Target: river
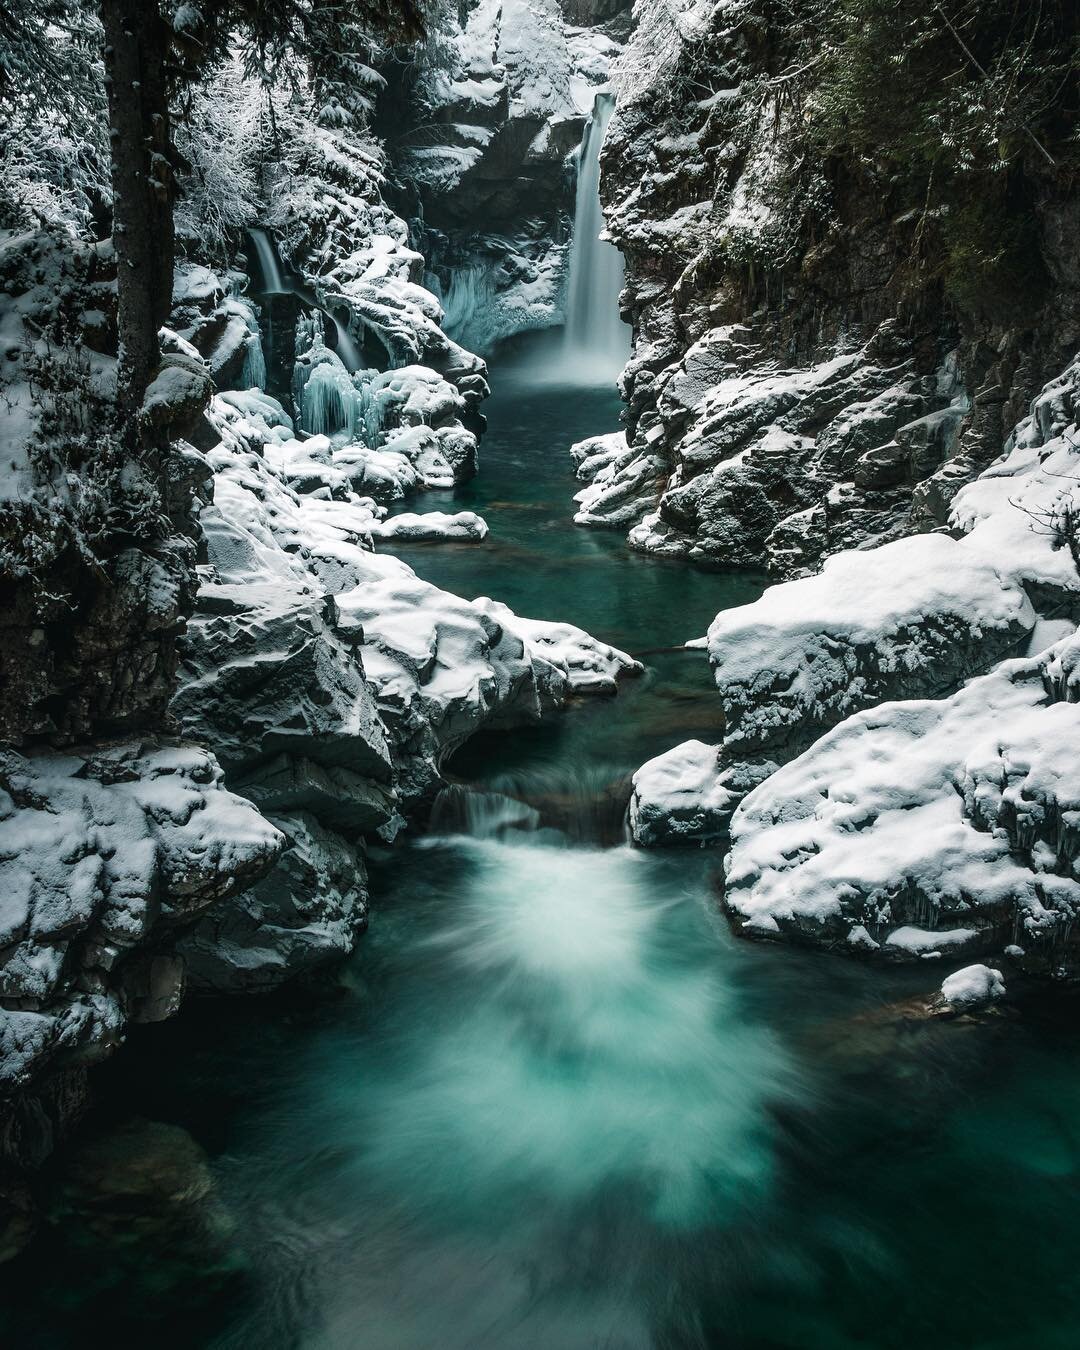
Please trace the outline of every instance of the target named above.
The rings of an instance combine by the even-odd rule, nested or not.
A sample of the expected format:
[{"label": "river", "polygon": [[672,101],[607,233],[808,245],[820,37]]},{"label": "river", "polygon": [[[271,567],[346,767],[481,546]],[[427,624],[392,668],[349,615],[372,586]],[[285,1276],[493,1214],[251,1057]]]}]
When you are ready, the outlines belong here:
[{"label": "river", "polygon": [[[550,726],[477,738],[449,766],[454,783],[430,830],[374,857],[372,923],[353,958],[314,989],[263,1001],[191,1006],[173,1023],[140,1031],[102,1072],[99,1129],[138,1114],[185,1127],[208,1152],[222,1208],[213,1243],[200,1255],[135,1203],[123,1238],[90,1225],[62,1227],[6,1271],[2,1305],[12,1344],[37,1350],[101,1343],[253,1350],[776,1350],[1074,1346],[1080,1309],[1080,1226],[1075,1221],[1080,1127],[1080,1052],[1067,1015],[1047,1003],[979,1023],[920,1020],[905,1001],[937,983],[934,970],[882,970],[826,954],[735,941],[717,908],[717,858],[697,852],[645,853],[626,846],[620,824],[628,774],[647,757],[691,736],[716,738],[717,701],[703,654],[654,652],[702,633],[717,610],[755,598],[763,579],[709,574],[630,554],[620,537],[571,525],[569,443],[616,425],[615,393],[536,381],[546,338],[514,342],[495,359],[481,476],[453,495],[492,525],[486,545],[420,545],[397,549],[426,578],[462,595],[490,594],[528,616],[569,620],[646,659],[648,671],[612,701],[587,702]],[[445,492],[409,507],[447,509]]]}]

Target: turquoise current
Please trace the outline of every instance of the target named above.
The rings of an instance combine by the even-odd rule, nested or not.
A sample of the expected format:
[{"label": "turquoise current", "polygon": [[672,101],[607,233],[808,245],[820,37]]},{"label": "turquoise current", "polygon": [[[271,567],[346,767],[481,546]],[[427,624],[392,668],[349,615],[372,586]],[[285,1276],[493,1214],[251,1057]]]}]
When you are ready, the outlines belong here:
[{"label": "turquoise current", "polygon": [[[756,597],[761,579],[702,573],[629,554],[619,536],[574,529],[568,444],[616,425],[615,394],[537,383],[543,338],[506,348],[495,361],[481,476],[455,497],[491,523],[487,545],[399,548],[423,576],[462,595],[490,594],[530,617],[567,619],[645,658],[649,672],[612,702],[589,702],[552,726],[477,739],[458,757],[431,832],[373,860],[373,920],[354,957],[316,990],[270,1001],[192,1007],[176,1022],[138,1034],[104,1072],[99,1126],[140,1114],[186,1127],[207,1151],[228,1216],[215,1231],[222,1253],[201,1261],[134,1201],[123,1238],[69,1222],[3,1271],[0,1304],[4,1344],[45,1349],[103,1343],[261,1350],[780,1350],[1003,1350],[1076,1346],[1079,1335],[1080,1052],[1068,1006],[1040,1004],[982,1025],[905,1018],[905,1001],[939,981],[939,970],[880,971],[826,954],[735,942],[717,909],[715,858],[698,852],[649,854],[627,848],[619,824],[628,774],[647,757],[690,736],[716,737],[716,698],[703,656],[654,651],[702,634],[715,611]],[[446,508],[448,494],[433,494],[413,509]]]}]

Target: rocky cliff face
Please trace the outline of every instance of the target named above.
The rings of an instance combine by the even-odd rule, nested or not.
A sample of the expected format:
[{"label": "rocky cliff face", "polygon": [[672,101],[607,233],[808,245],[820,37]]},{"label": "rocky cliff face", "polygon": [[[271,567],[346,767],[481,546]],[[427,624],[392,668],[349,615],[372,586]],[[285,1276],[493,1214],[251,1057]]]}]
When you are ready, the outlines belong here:
[{"label": "rocky cliff face", "polygon": [[[626,259],[625,313],[635,327],[635,351],[624,376],[628,445],[620,464],[595,481],[582,522],[627,528],[633,546],[718,567],[764,567],[780,578],[813,572],[830,553],[944,525],[954,492],[1000,453],[1006,436],[1042,385],[1069,361],[1080,336],[1080,281],[1072,246],[1080,220],[1067,162],[1051,164],[1031,143],[1007,172],[963,175],[941,153],[937,170],[898,163],[888,141],[866,147],[826,126],[839,100],[833,32],[817,6],[797,15],[765,0],[702,0],[683,6],[644,0],[635,7],[636,30],[616,71],[619,105],[604,152],[603,188],[610,230]],[[941,23],[920,39],[932,59],[978,80]],[[904,89],[882,86],[874,99],[902,103]]]},{"label": "rocky cliff face", "polygon": [[[861,956],[905,961],[976,951],[1041,974],[1076,974],[1070,749],[1078,730],[1071,689],[1079,583],[1075,489],[1080,282],[1071,245],[1080,225],[1067,132],[1077,92],[1061,54],[1075,38],[1075,18],[1031,30],[1023,57],[1010,52],[992,5],[961,33],[919,5],[788,6],[751,0],[674,5],[644,0],[617,78],[621,102],[605,148],[603,185],[610,227],[628,262],[623,304],[635,327],[635,350],[625,373],[626,433],[576,446],[581,524],[626,528],[632,546],[717,567],[765,567],[778,580],[756,604],[719,614],[705,641],[725,716],[722,743],[689,742],[646,764],[635,776],[629,823],[638,843],[728,844],[726,905],[740,933],[828,945]],[[1006,66],[1035,84],[1057,72],[1054,98],[1018,117],[1015,137],[982,119],[990,93],[1009,99]],[[907,80],[884,78],[881,32],[905,33],[889,61]],[[963,112],[941,88],[974,90]]]}]

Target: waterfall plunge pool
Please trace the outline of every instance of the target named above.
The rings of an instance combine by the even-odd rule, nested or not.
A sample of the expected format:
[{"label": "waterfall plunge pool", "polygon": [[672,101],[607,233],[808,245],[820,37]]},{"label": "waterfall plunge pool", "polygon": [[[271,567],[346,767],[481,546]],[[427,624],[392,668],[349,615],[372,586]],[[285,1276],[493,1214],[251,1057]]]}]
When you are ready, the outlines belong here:
[{"label": "waterfall plunge pool", "polygon": [[[651,656],[649,673],[611,702],[586,704],[551,726],[472,743],[452,766],[461,785],[434,830],[374,860],[372,925],[351,960],[316,989],[268,1000],[189,1006],[177,1021],[138,1032],[102,1073],[97,1130],[141,1116],[184,1127],[208,1152],[219,1201],[203,1252],[171,1214],[148,1212],[136,1194],[119,1232],[98,1217],[68,1218],[0,1276],[2,1343],[51,1350],[104,1342],[222,1350],[788,1350],[1073,1346],[1080,1242],[1073,1194],[1080,1140],[1080,1050],[1068,1013],[1045,1005],[1015,1018],[946,1023],[904,1018],[904,1000],[936,982],[938,972],[873,969],[838,957],[734,941],[717,910],[710,854],[634,852],[620,842],[611,801],[640,760],[687,737],[715,734],[715,695],[700,656]],[[487,545],[400,548],[426,577],[464,595],[490,593],[530,616],[567,618],[628,649],[656,648],[699,634],[715,610],[756,596],[761,579],[706,574],[629,554],[619,536],[571,526],[569,442],[614,426],[613,393],[532,382],[544,341],[536,337],[497,355],[480,479],[419,505],[481,509],[493,527]]]}]

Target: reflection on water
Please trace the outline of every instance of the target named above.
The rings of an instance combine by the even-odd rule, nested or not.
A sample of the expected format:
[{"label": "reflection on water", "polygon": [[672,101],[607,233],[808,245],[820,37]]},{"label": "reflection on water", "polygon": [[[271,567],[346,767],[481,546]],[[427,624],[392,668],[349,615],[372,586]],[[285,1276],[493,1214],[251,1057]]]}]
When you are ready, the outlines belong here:
[{"label": "reflection on water", "polygon": [[[737,943],[715,911],[715,859],[703,853],[641,854],[621,842],[627,776],[643,759],[689,736],[715,737],[716,699],[701,655],[659,654],[614,703],[586,703],[555,725],[473,740],[455,759],[426,836],[374,858],[372,927],[353,959],[314,991],[190,1010],[176,1022],[144,1031],[105,1069],[106,1105],[94,1125],[130,1156],[56,1188],[56,1225],[25,1258],[0,1271],[0,1343],[50,1350],[101,1343],[254,1350],[950,1350],[1074,1347],[1080,1310],[1076,1189],[1080,1182],[1080,1054],[1070,1000],[984,1021],[927,1022],[918,996],[941,977],[937,969],[877,970],[825,954]],[[520,367],[498,370],[483,478],[457,495],[493,523],[489,546],[402,549],[426,576],[466,595],[492,593],[526,614],[569,618],[632,650],[663,646],[701,633],[715,609],[754,598],[760,581],[701,574],[627,555],[620,539],[569,526],[565,444],[613,423],[613,400],[604,391],[531,394]],[[129,1126],[133,1114],[184,1127],[207,1152],[217,1192],[204,1196],[206,1165],[180,1132]]]}]

